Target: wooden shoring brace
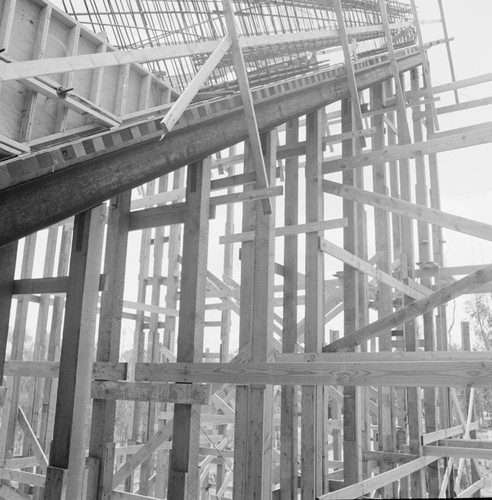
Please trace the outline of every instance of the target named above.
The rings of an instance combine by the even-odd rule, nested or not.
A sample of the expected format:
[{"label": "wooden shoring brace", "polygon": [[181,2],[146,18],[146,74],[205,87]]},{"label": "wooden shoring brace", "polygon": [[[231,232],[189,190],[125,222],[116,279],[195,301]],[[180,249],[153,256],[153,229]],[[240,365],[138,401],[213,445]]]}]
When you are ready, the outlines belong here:
[{"label": "wooden shoring brace", "polygon": [[[281,497],[288,499],[297,498],[298,472],[297,460],[298,450],[298,442],[297,387],[283,386],[281,396],[281,424],[280,487]],[[298,282],[298,236],[295,234],[284,238],[284,254],[283,317],[282,353],[295,352],[298,334],[297,310]],[[299,177],[299,157],[286,158],[285,187],[285,226],[298,225]],[[286,144],[297,143],[299,138],[299,120],[295,119],[286,124]]]},{"label": "wooden shoring brace", "polygon": [[[379,451],[390,452],[395,450],[394,438],[395,434],[394,393],[393,389],[388,387],[378,387],[378,413]],[[376,273],[391,276],[391,247],[389,227],[389,213],[377,208],[374,212],[374,223],[376,239]],[[380,280],[377,285],[378,301],[378,317],[383,317],[393,312],[392,289],[389,280],[385,284]],[[373,183],[374,191],[383,194],[387,191],[387,168],[385,162],[378,162],[373,165]],[[383,114],[372,117],[372,126],[376,128],[376,132],[373,137],[372,144],[373,150],[382,150],[385,145],[385,137],[383,124],[384,118]],[[371,88],[371,109],[381,109],[383,104],[383,83]],[[391,351],[391,333],[388,329],[379,339],[379,351]],[[390,485],[383,489],[384,497],[392,497],[394,493]],[[383,472],[389,469],[389,463],[380,462]]]},{"label": "wooden shoring brace", "polygon": [[[77,498],[82,490],[82,486],[85,456],[84,449],[85,431],[90,399],[90,386],[92,375],[93,352],[100,274],[100,267],[103,237],[105,206],[101,205],[91,210],[81,213],[75,219],[65,314],[65,319],[61,352],[54,432],[46,478],[45,498],[56,500],[63,498],[65,487],[67,498]],[[70,472],[65,481],[64,477],[70,467]]]},{"label": "wooden shoring brace", "polygon": [[[262,150],[252,95],[250,90],[247,72],[242,51],[240,45],[234,15],[233,5],[231,0],[223,0],[223,4],[225,20],[229,36],[232,41],[232,53],[236,75],[243,103],[245,119],[247,127],[255,169],[257,176],[257,189],[265,188],[269,186],[268,177]],[[267,198],[261,201],[265,214],[272,214],[272,206],[270,198]]]},{"label": "wooden shoring brace", "polygon": [[[357,484],[362,478],[362,455],[361,444],[362,436],[361,432],[362,414],[360,401],[361,395],[360,387],[343,387],[343,432],[344,436],[343,445],[343,476],[345,485]],[[359,327],[360,314],[359,307],[359,278],[357,270],[344,263],[343,272],[344,336]],[[358,249],[357,238],[359,234],[357,230],[358,223],[357,219],[358,213],[355,202],[343,200],[343,216],[347,218],[348,223],[343,232],[343,248],[352,253],[356,253]],[[352,108],[354,104],[350,99],[342,99],[341,106],[342,134],[352,130]],[[351,138],[342,142],[342,157],[350,157],[354,152],[354,142]],[[353,185],[357,182],[353,171],[344,171],[342,177],[344,185]]]},{"label": "wooden shoring brace", "polygon": [[[412,9],[415,23],[415,26],[419,48],[422,55],[422,66],[424,77],[424,81],[425,89],[428,95],[427,96],[430,101],[430,106],[434,125],[437,130],[439,130],[437,113],[433,95],[429,64],[426,51],[425,51],[423,38],[419,21],[417,8],[414,0],[411,0]],[[449,41],[446,34],[446,40],[450,65],[453,81],[456,81],[454,73],[454,69],[450,53]],[[458,103],[458,94],[456,89],[455,92],[456,103]],[[442,18],[443,25],[445,26],[444,18]],[[443,12],[441,10],[441,16],[443,16]]]},{"label": "wooden shoring brace", "polygon": [[[322,448],[320,444],[322,440],[323,392],[322,387],[314,386],[303,386],[301,398],[302,411],[301,426],[301,498],[309,498],[316,497],[322,493]],[[324,256],[319,250],[319,239],[321,232],[316,231],[306,233],[305,280],[306,295],[305,314],[305,352],[320,352],[322,347],[324,328]],[[320,222],[323,218],[322,162],[322,124],[323,118],[322,109],[306,115],[306,223]]]},{"label": "wooden shoring brace", "polygon": [[[183,232],[183,248],[178,337],[177,342],[177,362],[203,362],[203,338],[207,273],[207,258],[210,199],[210,183],[211,177],[210,158],[193,164],[188,167],[186,192],[187,208]],[[200,408],[195,405],[185,404],[174,404],[173,441],[170,459],[168,493],[168,498],[180,500],[199,498],[199,489],[198,461],[200,426]]]},{"label": "wooden shoring brace", "polygon": [[375,321],[366,326],[356,330],[333,343],[328,345],[323,348],[323,352],[329,352],[348,351],[365,341],[377,336],[382,332],[389,328],[393,328],[413,319],[453,299],[466,293],[469,293],[492,280],[492,265],[489,265],[451,284],[436,291],[424,298],[410,304],[383,318]]},{"label": "wooden shoring brace", "polygon": [[161,122],[164,133],[161,139],[169,132],[171,131],[174,126],[198,92],[203,84],[204,84],[224,56],[230,48],[232,43],[230,36],[225,36],[220,42],[216,49],[215,49],[184,91],[174,103]]},{"label": "wooden shoring brace", "polygon": [[[4,409],[5,420],[1,423],[5,429],[5,442],[0,443],[2,447],[0,450],[0,458],[12,458],[14,452],[15,432],[17,421],[21,378],[18,376],[13,377],[10,393],[9,406]],[[23,360],[24,356],[24,349],[29,303],[29,299],[24,295],[18,296],[13,331],[10,358],[12,360]],[[21,271],[21,278],[32,278],[37,236],[37,232],[28,236],[25,241],[22,260]]]},{"label": "wooden shoring brace", "polygon": [[[473,386],[471,389],[466,421],[464,424],[464,434],[463,439],[470,439],[470,427],[473,414],[473,409],[475,393],[475,389]],[[452,471],[453,471],[455,459],[451,457],[448,462],[444,477],[443,477],[439,494],[439,498],[446,498],[447,489]],[[455,493],[458,494],[460,489],[460,481],[464,463],[464,458],[459,458],[458,472],[455,483]],[[453,401],[457,407],[457,413],[462,413],[459,401],[456,397],[456,392],[454,388],[452,390]]]},{"label": "wooden shoring brace", "polygon": [[[352,129],[355,131],[362,131],[364,127],[360,101],[356,80],[354,67],[352,59],[353,54],[355,58],[356,46],[356,41],[354,37],[350,43],[349,42],[347,31],[345,24],[341,0],[334,0],[333,4],[337,18],[338,29],[344,57],[348,80],[354,116],[354,120]],[[366,146],[365,136],[360,136],[359,141],[360,145],[362,148]]]},{"label": "wooden shoring brace", "polygon": [[[101,306],[96,361],[107,362],[119,362],[121,322],[122,318],[124,282],[128,240],[129,211],[130,207],[131,192],[129,191],[112,199],[108,216],[105,263],[104,270],[107,285],[101,296]],[[98,460],[100,465],[99,476],[99,494],[101,494],[103,479],[106,474],[104,457],[106,443],[113,443],[116,407],[116,400],[102,400],[94,399],[93,404],[91,431],[89,447],[89,456]],[[88,492],[94,492],[93,485],[88,484]],[[96,500],[97,496],[93,498],[89,494],[87,500]]]}]

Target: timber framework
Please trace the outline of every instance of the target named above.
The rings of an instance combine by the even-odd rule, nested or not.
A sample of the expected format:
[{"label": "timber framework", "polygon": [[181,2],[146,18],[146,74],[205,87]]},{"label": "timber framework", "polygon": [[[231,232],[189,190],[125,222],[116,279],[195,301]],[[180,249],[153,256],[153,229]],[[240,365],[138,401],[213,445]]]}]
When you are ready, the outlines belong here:
[{"label": "timber framework", "polygon": [[[478,423],[474,409],[476,388],[492,385],[492,355],[471,350],[469,324],[462,323],[462,351],[449,351],[446,303],[460,296],[491,291],[492,263],[446,267],[444,229],[491,241],[492,226],[441,210],[438,164],[439,153],[492,142],[492,123],[441,131],[439,116],[492,104],[492,97],[459,103],[457,90],[492,80],[491,74],[456,81],[442,2],[438,0],[444,37],[424,40],[416,0],[304,0],[62,1],[64,10],[45,0],[0,0],[0,500],[97,500],[320,500],[354,498],[433,498],[481,496],[485,474],[482,461],[492,459],[492,441],[477,439]],[[438,45],[446,47],[452,82],[432,87],[428,52]],[[455,103],[440,107],[440,96],[453,91]]]}]

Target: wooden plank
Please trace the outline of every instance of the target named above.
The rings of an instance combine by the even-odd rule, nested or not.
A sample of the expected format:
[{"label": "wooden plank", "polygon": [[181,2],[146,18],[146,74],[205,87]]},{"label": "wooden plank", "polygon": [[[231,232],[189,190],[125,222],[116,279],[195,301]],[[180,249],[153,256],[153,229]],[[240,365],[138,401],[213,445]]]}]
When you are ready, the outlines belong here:
[{"label": "wooden plank", "polygon": [[[169,439],[172,435],[173,424],[173,420],[171,419],[160,429],[154,434],[150,440],[128,459],[123,466],[116,471],[113,477],[112,489],[114,489],[120,484],[140,465],[163,443]],[[106,491],[105,494],[110,494],[110,491]]]},{"label": "wooden plank", "polygon": [[492,460],[492,449],[487,449],[472,447],[474,448],[443,446],[430,446],[428,445],[423,447],[424,455],[438,457],[451,457],[473,459],[479,459]]},{"label": "wooden plank", "polygon": [[[210,198],[210,180],[211,174],[210,159],[188,166],[186,200],[187,207],[184,225],[181,286],[180,291],[180,305],[179,326],[177,342],[177,362],[203,361],[203,327],[205,308],[205,302],[208,234]],[[185,500],[185,495],[192,497],[198,496],[198,445],[200,430],[200,409],[192,405],[176,404],[174,408],[173,445],[170,456],[168,497]]]},{"label": "wooden plank", "polygon": [[490,225],[447,213],[439,210],[412,203],[392,197],[366,191],[356,188],[325,180],[323,184],[324,191],[344,198],[373,206],[378,208],[426,222],[488,240],[492,240],[492,226]]},{"label": "wooden plank", "polygon": [[[287,500],[296,500],[298,493],[298,467],[297,463],[298,451],[298,424],[297,406],[298,402],[297,387],[283,386],[281,394],[280,453],[280,495]],[[285,270],[283,288],[283,320],[282,349],[283,353],[295,352],[297,341],[297,324],[298,266],[298,240],[297,233],[292,233],[284,239],[284,264]],[[298,157],[286,159],[285,186],[285,206],[284,211],[285,229],[298,228],[299,190],[299,180]],[[290,144],[298,141],[299,135],[299,119],[286,123],[286,143]],[[278,234],[277,228],[274,235]]]},{"label": "wooden plank", "polygon": [[74,228],[74,237],[71,258],[65,315],[64,333],[61,352],[57,402],[54,427],[54,437],[50,451],[50,466],[47,471],[47,489],[49,483],[49,498],[62,499],[64,483],[60,478],[61,471],[68,469],[69,460],[71,465],[71,474],[67,479],[67,492],[74,497],[81,491],[85,457],[83,442],[90,395],[90,384],[99,280],[99,274],[102,245],[102,234],[104,223],[104,207],[100,206],[90,211],[77,216]]},{"label": "wooden plank", "polygon": [[4,246],[0,246],[0,379],[3,385],[4,366],[7,348],[11,305],[12,303],[12,292],[13,286],[18,243],[16,241]]},{"label": "wooden plank", "polygon": [[318,500],[330,500],[362,497],[362,496],[391,483],[421,469],[434,462],[437,459],[434,457],[421,457],[399,467],[358,483],[328,494],[321,495]]},{"label": "wooden plank", "polygon": [[[346,219],[344,218],[329,220],[287,226],[275,228],[275,237],[282,237],[306,233],[316,231],[321,231],[345,227],[346,223]],[[254,231],[249,231],[249,232],[233,234],[219,237],[219,244],[235,243],[247,241],[252,241],[254,238]]]},{"label": "wooden plank", "polygon": [[[443,439],[450,438],[456,436],[465,432],[465,427],[463,424],[448,429],[444,429],[436,431],[431,433],[427,433],[422,436],[422,444],[424,445],[438,441]],[[469,430],[478,429],[478,422],[474,422],[470,425]]]},{"label": "wooden plank", "polygon": [[[119,362],[121,322],[123,306],[123,294],[128,241],[129,221],[129,214],[131,199],[131,193],[127,192],[111,200],[108,216],[104,267],[104,271],[107,276],[107,286],[101,297],[101,304],[96,359],[100,364],[113,364]],[[92,403],[91,431],[89,445],[89,456],[97,460],[100,465],[95,472],[94,484],[88,484],[88,491],[97,491],[98,483],[103,484],[106,475],[105,464],[106,444],[114,442],[114,433],[116,404],[105,400],[95,399]],[[94,398],[94,384],[98,383],[93,381],[91,389],[91,397]],[[98,374],[98,378],[107,378],[102,374]],[[94,500],[88,495],[87,500]]]},{"label": "wooden plank", "polygon": [[458,133],[453,130],[449,130],[449,135],[421,142],[396,146],[389,146],[381,151],[356,155],[350,158],[346,158],[335,160],[328,160],[323,163],[323,174],[341,171],[348,169],[353,169],[376,163],[381,161],[386,162],[403,158],[414,158],[418,155],[422,155],[455,150],[492,142],[491,126],[486,126],[477,130],[469,129],[464,133]]},{"label": "wooden plank", "polygon": [[174,103],[160,123],[166,135],[174,126],[198,92],[227,52],[231,46],[232,42],[230,36],[225,36],[220,42],[185,89]]},{"label": "wooden plank", "polygon": [[110,400],[149,401],[172,403],[206,405],[208,401],[210,390],[210,386],[206,385],[180,384],[170,384],[122,381],[93,381],[92,384],[91,394],[93,399]]},{"label": "wooden plank", "polygon": [[5,468],[0,468],[0,478],[10,481],[15,481],[20,483],[29,484],[36,486],[44,487],[45,482],[45,476],[43,475],[26,472]]},{"label": "wooden plank", "polygon": [[329,364],[316,362],[280,363],[227,363],[227,369],[219,363],[186,363],[166,364],[162,367],[155,364],[136,364],[136,379],[143,381],[152,381],[186,383],[226,383],[243,385],[248,384],[298,385],[369,386],[406,387],[443,387],[464,386],[468,383],[478,386],[486,386],[491,380],[492,361],[481,361],[479,369],[476,361],[437,361],[433,360],[417,361],[398,361],[361,362],[357,361],[338,362],[334,361]]},{"label": "wooden plank", "polygon": [[48,461],[46,456],[36,436],[21,407],[18,407],[18,421],[21,429],[24,435],[25,440],[29,441],[32,450],[37,460],[42,473],[45,474],[48,466]]},{"label": "wooden plank", "polygon": [[[255,230],[252,299],[251,342],[251,361],[269,361],[273,355],[274,277],[275,240],[274,236],[275,216],[273,202],[269,210],[257,201],[255,205]],[[249,423],[247,439],[248,460],[247,467],[247,490],[252,498],[261,498],[267,500],[271,499],[273,431],[272,427],[273,405],[273,388],[258,384],[252,384],[249,389]],[[265,166],[268,184],[273,186],[275,178],[277,131],[273,131],[263,135],[261,153]],[[253,149],[251,149],[252,160],[256,161]]]},{"label": "wooden plank", "polygon": [[[355,52],[351,55],[351,50],[344,18],[343,10],[341,0],[334,0],[333,5],[337,20],[339,37],[342,48],[350,93],[354,117],[353,130],[361,130],[364,128],[363,124],[361,107],[360,102],[352,56],[355,60],[357,56]],[[361,147],[365,147],[365,140],[364,136],[360,136],[359,139]],[[352,38],[352,43],[357,43],[355,37]]]},{"label": "wooden plank", "polygon": [[456,498],[469,498],[473,495],[478,491],[484,487],[484,481],[483,479],[479,479],[478,481],[474,483],[470,486],[457,495]]},{"label": "wooden plank", "polygon": [[[322,439],[322,394],[320,388],[313,386],[303,386],[301,397],[302,416],[301,421],[301,455],[303,459],[301,463],[301,497],[306,498],[317,497],[322,491],[322,450],[319,444]],[[322,348],[324,321],[324,258],[319,249],[320,232],[306,232],[305,281],[306,292],[305,313],[305,352],[319,352]],[[320,110],[306,115],[306,217],[306,223],[316,223],[323,219],[323,200],[321,167],[322,157],[321,145],[322,125],[322,115]]]},{"label": "wooden plank", "polygon": [[376,336],[381,332],[389,328],[393,328],[419,316],[465,293],[467,293],[492,280],[492,265],[489,265],[474,273],[434,292],[426,297],[408,305],[391,314],[353,332],[348,334],[343,338],[323,348],[323,352],[346,351],[364,341]]},{"label": "wooden plank", "polygon": [[[358,270],[399,291],[413,298],[417,299],[427,296],[424,293],[409,286],[394,278],[390,275],[372,266],[366,261],[346,251],[342,248],[324,239],[320,239],[320,246],[321,250]],[[427,295],[428,294],[432,293],[432,290],[428,289]]]}]

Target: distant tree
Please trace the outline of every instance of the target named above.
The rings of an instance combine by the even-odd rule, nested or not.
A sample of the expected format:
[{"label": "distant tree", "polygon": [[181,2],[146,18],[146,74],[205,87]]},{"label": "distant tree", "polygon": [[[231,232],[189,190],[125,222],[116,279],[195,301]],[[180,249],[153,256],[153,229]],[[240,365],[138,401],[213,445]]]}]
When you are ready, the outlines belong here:
[{"label": "distant tree", "polygon": [[[492,294],[477,294],[472,296],[466,303],[465,309],[469,318],[469,322],[475,338],[471,348],[475,351],[492,351]],[[480,387],[476,389],[475,402],[475,407],[481,426],[491,426],[490,416],[492,412],[492,387]]]}]

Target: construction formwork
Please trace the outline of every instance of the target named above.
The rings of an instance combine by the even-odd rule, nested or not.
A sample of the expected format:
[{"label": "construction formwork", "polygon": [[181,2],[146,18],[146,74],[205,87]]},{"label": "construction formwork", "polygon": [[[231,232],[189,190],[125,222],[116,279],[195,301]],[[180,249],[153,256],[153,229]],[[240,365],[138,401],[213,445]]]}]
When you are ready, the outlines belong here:
[{"label": "construction formwork", "polygon": [[[445,303],[462,294],[487,291],[492,267],[447,269],[443,257],[443,227],[491,240],[492,226],[442,212],[440,205],[437,153],[491,141],[489,125],[437,132],[436,94],[483,81],[487,76],[432,89],[425,45],[416,22],[402,46],[389,26],[399,12],[416,20],[413,2],[335,2],[325,19],[326,2],[293,2],[293,7],[320,29],[335,29],[346,60],[343,66],[292,70],[287,80],[270,79],[256,88],[247,84],[233,45],[226,80],[233,68],[241,98],[219,78],[206,91],[228,90],[208,100],[200,97],[173,122],[168,117],[186,91],[128,64],[118,70],[117,108],[106,109],[100,100],[84,110],[58,102],[58,118],[36,142],[3,132],[6,160],[0,163],[3,192],[0,262],[1,399],[0,498],[182,499],[323,499],[371,496],[411,498],[479,495],[484,481],[478,458],[490,458],[491,442],[474,442],[477,428],[473,413],[474,386],[490,385],[490,353],[471,352],[467,327],[463,326],[463,352],[448,351]],[[351,11],[373,16],[386,50],[353,57],[349,42]],[[255,12],[243,26],[277,15],[282,32],[287,32],[286,2],[243,2],[232,10]],[[33,118],[38,112],[41,74],[0,84],[28,87]],[[23,2],[3,2],[0,39],[7,40]],[[127,14],[101,11],[89,21],[114,28],[128,23]],[[218,17],[216,2],[186,2],[193,16]],[[130,110],[125,104],[137,95],[128,86],[138,77],[148,90]],[[69,113],[89,114],[96,126],[70,125]],[[40,196],[55,198],[47,209],[25,216]],[[169,27],[154,24],[140,48]],[[99,68],[91,68],[91,87],[107,78]],[[455,388],[466,386],[465,410]],[[257,137],[240,122],[253,120]],[[268,47],[264,61],[272,61],[276,48]],[[467,108],[464,103],[446,107],[448,112]],[[272,33],[248,31],[241,36],[254,37]],[[43,3],[45,22],[54,9]],[[123,48],[136,40],[115,39]],[[12,72],[24,70],[11,58]],[[223,30],[211,40],[224,39]]]}]

